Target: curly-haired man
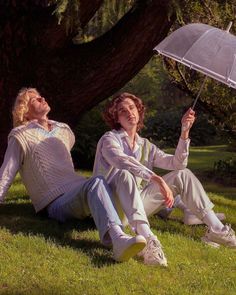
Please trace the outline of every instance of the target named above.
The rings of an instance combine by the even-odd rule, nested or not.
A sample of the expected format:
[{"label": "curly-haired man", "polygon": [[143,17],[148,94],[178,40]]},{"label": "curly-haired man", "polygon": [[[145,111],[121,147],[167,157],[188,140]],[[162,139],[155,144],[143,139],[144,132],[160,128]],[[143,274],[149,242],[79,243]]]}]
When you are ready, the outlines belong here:
[{"label": "curly-haired man", "polygon": [[[181,121],[182,125],[181,134],[174,155],[165,153],[147,139],[139,136],[137,132],[142,128],[145,108],[140,98],[130,93],[122,93],[114,98],[107,106],[103,114],[106,122],[112,130],[104,134],[98,142],[94,167],[94,175],[103,175],[111,187],[117,203],[117,210],[124,213],[130,226],[139,234],[145,237],[147,241],[147,245],[144,250],[139,255],[143,256],[145,264],[157,264],[166,265],[167,262],[160,243],[156,236],[151,232],[147,216],[154,214],[164,207],[172,207],[175,196],[180,196],[183,203],[186,207],[204,223],[208,226],[208,230],[202,240],[216,247],[220,244],[226,245],[230,247],[236,247],[236,240],[234,232],[229,225],[223,225],[212,209],[214,205],[209,199],[201,184],[194,174],[187,167],[190,140],[189,137],[189,132],[195,120],[195,112],[190,108],[183,116]],[[162,177],[153,172],[153,167],[156,167],[172,171]]]}]

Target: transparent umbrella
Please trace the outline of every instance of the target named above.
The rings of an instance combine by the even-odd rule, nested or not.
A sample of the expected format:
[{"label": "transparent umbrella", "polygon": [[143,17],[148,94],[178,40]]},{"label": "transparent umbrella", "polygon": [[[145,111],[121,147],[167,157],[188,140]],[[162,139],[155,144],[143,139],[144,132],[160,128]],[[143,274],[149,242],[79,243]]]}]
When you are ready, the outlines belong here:
[{"label": "transparent umbrella", "polygon": [[[173,59],[200,72],[221,82],[231,87],[236,88],[236,36],[235,36],[229,32],[232,25],[231,21],[226,30],[222,30],[209,25],[199,23],[195,23],[183,26],[172,33],[154,48],[158,53]],[[194,108],[197,101],[203,88],[206,77],[202,84],[194,102],[192,108]]]}]

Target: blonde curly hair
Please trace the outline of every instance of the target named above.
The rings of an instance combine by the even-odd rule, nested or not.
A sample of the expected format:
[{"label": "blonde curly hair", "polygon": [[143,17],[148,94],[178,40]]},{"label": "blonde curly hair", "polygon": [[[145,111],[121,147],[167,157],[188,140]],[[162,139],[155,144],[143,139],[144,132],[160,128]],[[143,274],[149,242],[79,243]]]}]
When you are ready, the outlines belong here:
[{"label": "blonde curly hair", "polygon": [[26,114],[28,111],[28,103],[30,99],[29,93],[35,93],[36,95],[40,95],[36,88],[29,88],[23,87],[25,88],[20,89],[16,98],[12,112],[13,118],[13,126],[16,127],[21,125],[25,125],[29,122],[28,121]]}]

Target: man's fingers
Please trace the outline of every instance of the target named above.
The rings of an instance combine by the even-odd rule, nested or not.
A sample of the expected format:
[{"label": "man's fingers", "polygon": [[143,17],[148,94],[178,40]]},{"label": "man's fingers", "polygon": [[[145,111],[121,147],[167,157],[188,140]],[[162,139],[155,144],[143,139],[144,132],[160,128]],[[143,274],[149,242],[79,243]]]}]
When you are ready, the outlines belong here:
[{"label": "man's fingers", "polygon": [[165,201],[166,206],[170,208],[172,207],[174,202],[173,198],[167,198]]}]

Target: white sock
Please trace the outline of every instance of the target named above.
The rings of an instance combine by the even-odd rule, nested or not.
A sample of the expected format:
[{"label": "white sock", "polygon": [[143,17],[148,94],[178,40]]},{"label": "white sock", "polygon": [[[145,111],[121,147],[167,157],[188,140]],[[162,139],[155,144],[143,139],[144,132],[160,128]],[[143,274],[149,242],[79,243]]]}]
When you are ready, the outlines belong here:
[{"label": "white sock", "polygon": [[189,210],[183,202],[180,196],[178,196],[180,195],[176,196],[176,201],[175,199],[174,207],[179,208],[181,210],[185,213],[193,214],[193,213],[190,209]]},{"label": "white sock", "polygon": [[203,221],[210,229],[210,227],[215,231],[221,231],[224,226],[221,221],[220,221],[216,215],[213,210],[209,210],[211,211],[208,211],[206,215],[204,216]]},{"label": "white sock", "polygon": [[135,229],[138,234],[142,235],[145,239],[149,237],[149,236],[153,236],[154,235],[149,226],[147,223],[139,221],[137,221],[136,224]]},{"label": "white sock", "polygon": [[175,207],[181,209],[183,211],[188,210],[190,209],[187,209],[186,205],[185,205],[179,195],[177,196],[176,196],[174,204]]},{"label": "white sock", "polygon": [[115,225],[111,226],[111,227],[108,232],[112,240],[112,243],[118,239],[122,236],[125,236],[126,235],[123,231],[119,225]]}]

